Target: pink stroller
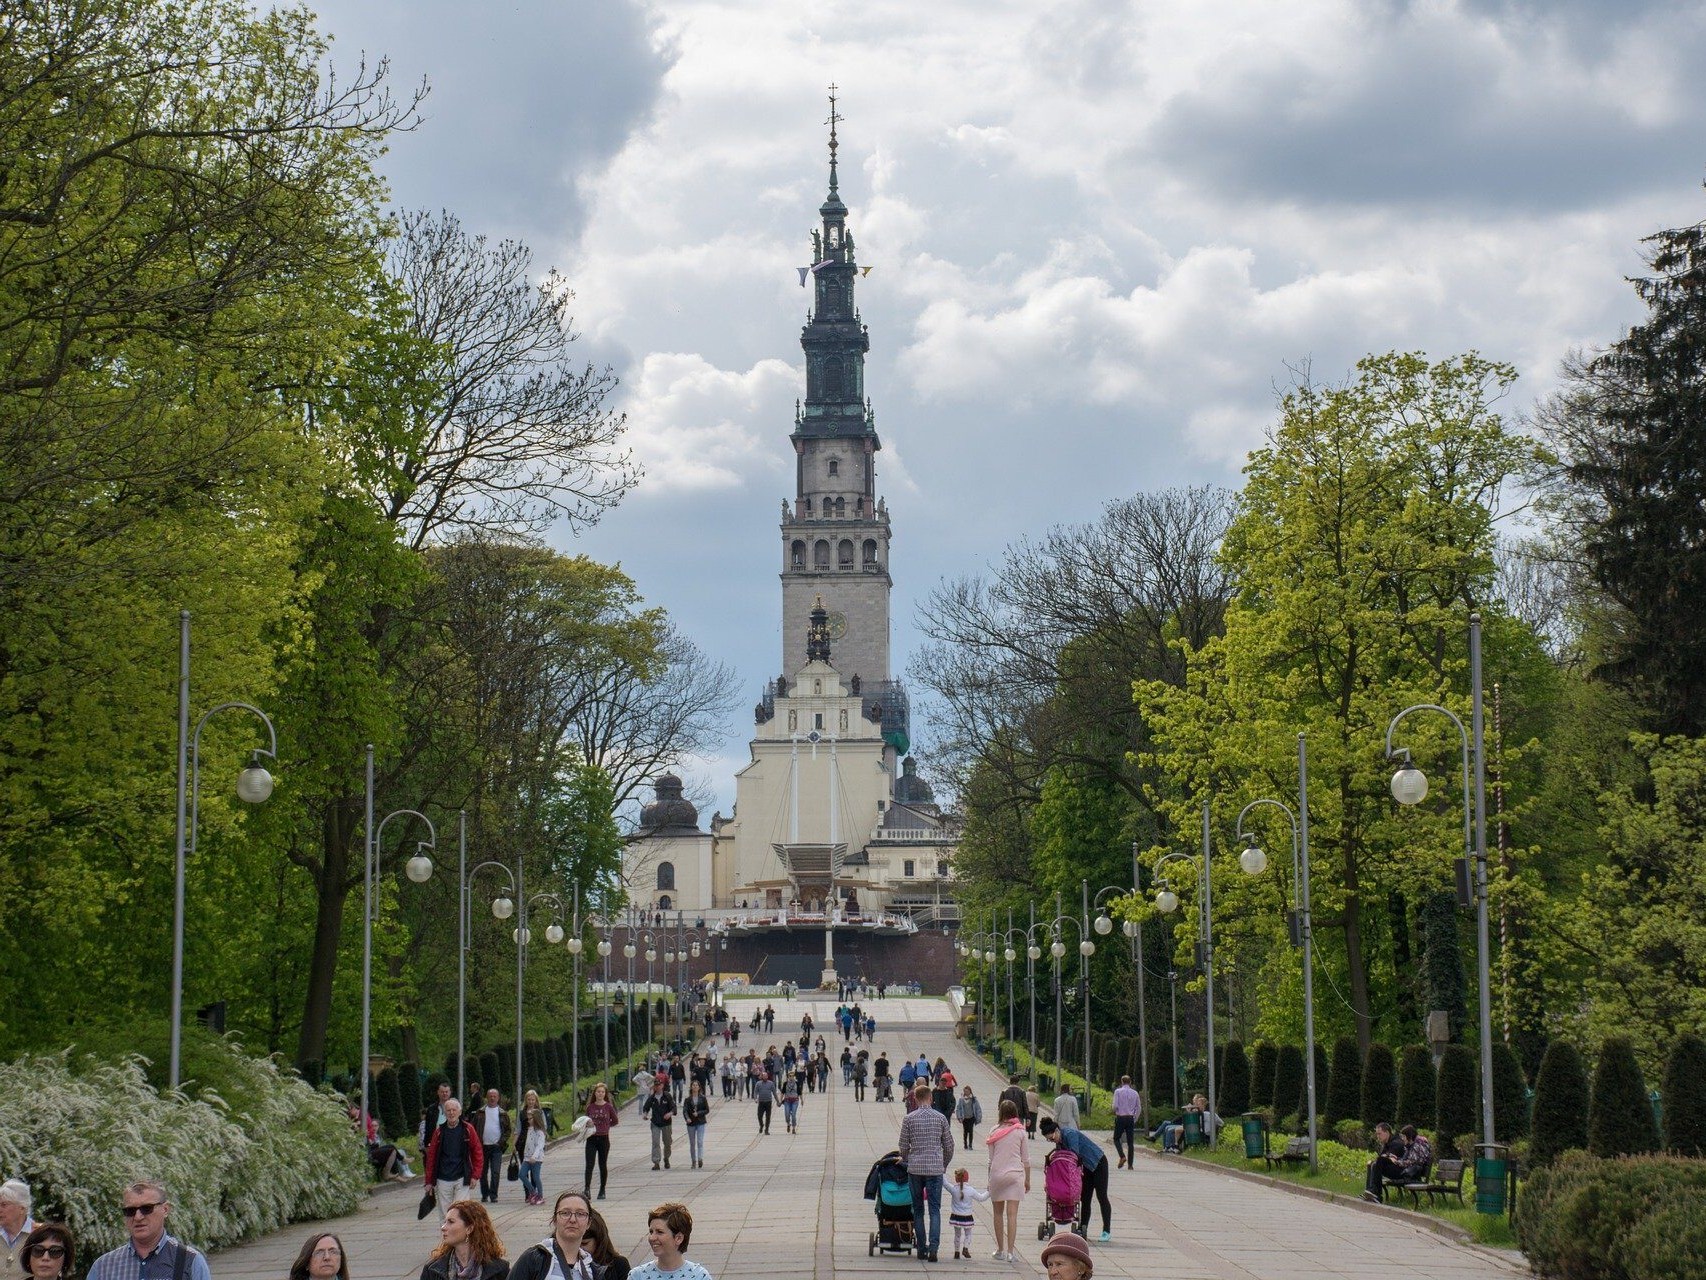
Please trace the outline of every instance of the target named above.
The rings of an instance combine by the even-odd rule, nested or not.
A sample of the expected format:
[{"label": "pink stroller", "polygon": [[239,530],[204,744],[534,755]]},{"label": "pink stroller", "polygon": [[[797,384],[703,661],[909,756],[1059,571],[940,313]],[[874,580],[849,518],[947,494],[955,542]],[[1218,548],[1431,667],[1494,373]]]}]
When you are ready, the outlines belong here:
[{"label": "pink stroller", "polygon": [[1058,1226],[1070,1228],[1076,1223],[1080,1211],[1082,1187],[1082,1170],[1077,1155],[1064,1147],[1056,1147],[1045,1159],[1044,1184],[1046,1207],[1045,1216],[1038,1226],[1038,1240],[1048,1240]]}]

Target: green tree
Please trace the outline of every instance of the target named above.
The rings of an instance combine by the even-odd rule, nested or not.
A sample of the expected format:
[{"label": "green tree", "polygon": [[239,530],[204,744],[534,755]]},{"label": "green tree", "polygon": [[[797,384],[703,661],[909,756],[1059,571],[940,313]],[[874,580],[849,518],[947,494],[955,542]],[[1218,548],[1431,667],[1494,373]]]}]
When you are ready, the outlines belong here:
[{"label": "green tree", "polygon": [[1358,1115],[1365,1128],[1371,1130],[1375,1124],[1383,1120],[1390,1122],[1397,1115],[1398,1083],[1395,1058],[1390,1047],[1378,1042],[1370,1046],[1364,1061],[1360,1083]]},{"label": "green tree", "polygon": [[1575,522],[1589,574],[1611,607],[1598,672],[1633,692],[1646,712],[1649,728],[1664,734],[1706,736],[1706,545],[1695,535],[1699,511],[1706,506],[1706,283],[1706,223],[1658,232],[1647,240],[1650,275],[1632,281],[1648,316],[1602,354],[1565,365],[1566,389],[1542,417],[1561,452],[1576,499]]},{"label": "green tree", "polygon": [[1550,1165],[1565,1151],[1587,1149],[1590,1099],[1587,1075],[1580,1055],[1569,1042],[1559,1039],[1548,1045],[1536,1078],[1530,1158],[1536,1168]]},{"label": "green tree", "polygon": [[1695,1035],[1683,1035],[1676,1040],[1666,1061],[1661,1092],[1663,1107],[1665,1149],[1680,1155],[1694,1157],[1706,1156],[1706,1041]]},{"label": "green tree", "polygon": [[1475,1054],[1464,1045],[1446,1044],[1437,1071],[1435,1101],[1435,1128],[1441,1153],[1453,1149],[1465,1156],[1475,1140],[1480,1108],[1480,1080]]},{"label": "green tree", "polygon": [[1605,1157],[1651,1153],[1659,1150],[1659,1135],[1643,1077],[1630,1040],[1623,1037],[1610,1037],[1604,1041],[1592,1080],[1588,1112],[1588,1150],[1595,1156]]},{"label": "green tree", "polygon": [[1394,1122],[1400,1126],[1412,1124],[1422,1128],[1431,1127],[1436,1114],[1436,1071],[1429,1051],[1423,1045],[1407,1045],[1401,1050],[1397,1096],[1393,1116]]},{"label": "green tree", "polygon": [[[1311,848],[1317,941],[1333,930],[1340,947],[1317,950],[1321,961],[1341,965],[1360,1048],[1372,1042],[1378,1002],[1371,981],[1370,928],[1388,929],[1390,908],[1450,882],[1449,860],[1461,850],[1460,828],[1451,809],[1397,812],[1386,789],[1385,732],[1394,711],[1412,702],[1448,705],[1465,715],[1467,614],[1478,608],[1486,618],[1485,646],[1492,675],[1544,661],[1528,629],[1499,613],[1490,597],[1498,494],[1541,460],[1535,445],[1506,428],[1494,408],[1516,377],[1512,369],[1471,354],[1431,364],[1417,354],[1366,357],[1349,385],[1328,390],[1302,383],[1284,398],[1281,423],[1251,458],[1222,554],[1234,580],[1223,636],[1190,651],[1183,685],[1139,681],[1134,692],[1157,744],[1151,760],[1164,776],[1156,797],[1178,839],[1196,840],[1205,793],[1227,822],[1247,800],[1295,785],[1295,734],[1307,731],[1313,777],[1325,780],[1311,796]],[[1279,924],[1270,907],[1258,914],[1274,922],[1263,983],[1271,998],[1260,1029],[1294,1025],[1299,1003],[1290,977],[1296,962],[1278,942]],[[1455,732],[1438,717],[1405,722],[1403,741],[1422,762],[1455,760]],[[1224,918],[1258,915],[1257,900],[1273,901],[1274,882],[1227,873],[1215,896]],[[1179,945],[1195,941],[1185,920]]]},{"label": "green tree", "polygon": [[1361,1057],[1354,1037],[1340,1037],[1334,1044],[1327,1076],[1324,1106],[1325,1126],[1328,1132],[1333,1132],[1341,1121],[1354,1118],[1358,1115],[1361,1085]]}]

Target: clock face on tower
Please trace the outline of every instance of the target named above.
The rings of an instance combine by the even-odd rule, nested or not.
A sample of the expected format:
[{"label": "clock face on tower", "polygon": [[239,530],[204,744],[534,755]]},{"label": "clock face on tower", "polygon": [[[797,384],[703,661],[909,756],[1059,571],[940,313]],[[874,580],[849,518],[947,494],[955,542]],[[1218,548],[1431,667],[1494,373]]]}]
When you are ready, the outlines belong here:
[{"label": "clock face on tower", "polygon": [[847,622],[845,615],[838,611],[832,611],[828,614],[827,621],[828,636],[832,640],[838,640],[846,636]]}]

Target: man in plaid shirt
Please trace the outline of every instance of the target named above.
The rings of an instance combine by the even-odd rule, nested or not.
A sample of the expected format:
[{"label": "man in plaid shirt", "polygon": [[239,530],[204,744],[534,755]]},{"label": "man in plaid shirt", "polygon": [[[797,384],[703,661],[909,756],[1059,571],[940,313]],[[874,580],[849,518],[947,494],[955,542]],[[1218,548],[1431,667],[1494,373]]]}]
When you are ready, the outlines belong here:
[{"label": "man in plaid shirt", "polygon": [[[941,1200],[947,1166],[954,1157],[954,1142],[949,1119],[930,1105],[931,1097],[929,1084],[916,1084],[913,1095],[917,1105],[902,1120],[898,1145],[899,1155],[907,1164],[910,1177],[917,1256],[922,1260],[937,1262],[941,1231]],[[925,1239],[926,1207],[929,1220],[928,1248]]]},{"label": "man in plaid shirt", "polygon": [[122,1193],[121,1206],[129,1239],[126,1244],[98,1257],[88,1272],[88,1280],[212,1280],[205,1256],[166,1233],[166,1222],[171,1206],[166,1190],[159,1182],[146,1180],[132,1183]]}]

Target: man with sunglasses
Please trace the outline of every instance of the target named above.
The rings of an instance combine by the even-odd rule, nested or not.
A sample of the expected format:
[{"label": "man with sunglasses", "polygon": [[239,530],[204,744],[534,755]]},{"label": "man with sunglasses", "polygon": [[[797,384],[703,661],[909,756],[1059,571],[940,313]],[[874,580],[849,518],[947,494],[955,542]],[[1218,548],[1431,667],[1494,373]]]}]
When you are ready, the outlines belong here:
[{"label": "man with sunglasses", "polygon": [[171,1205],[163,1184],[153,1181],[137,1181],[125,1188],[120,1202],[128,1237],[127,1243],[99,1257],[89,1269],[87,1280],[212,1280],[205,1256],[168,1234],[166,1228]]},{"label": "man with sunglasses", "polygon": [[32,1195],[29,1186],[20,1180],[10,1179],[0,1185],[0,1280],[10,1280],[28,1274],[19,1257],[25,1240],[36,1225],[31,1216]]}]

